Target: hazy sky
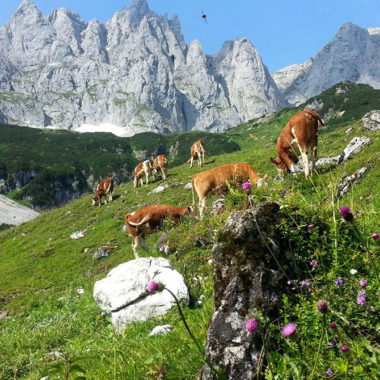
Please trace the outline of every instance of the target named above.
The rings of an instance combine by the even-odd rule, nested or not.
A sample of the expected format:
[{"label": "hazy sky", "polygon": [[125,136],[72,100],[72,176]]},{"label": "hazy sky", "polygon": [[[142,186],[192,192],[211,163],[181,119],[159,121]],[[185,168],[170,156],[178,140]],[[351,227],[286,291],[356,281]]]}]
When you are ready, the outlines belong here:
[{"label": "hazy sky", "polygon": [[[255,45],[269,71],[275,71],[293,63],[301,63],[313,56],[327,43],[331,40],[337,31],[344,23],[349,21],[363,28],[374,27],[380,27],[380,0],[147,0],[150,8],[161,16],[166,14],[170,17],[174,14],[178,14],[182,27],[182,32],[187,43],[194,39],[198,39],[201,43],[206,54],[213,54],[219,50],[224,42],[241,36],[246,37]],[[86,21],[96,18],[103,22],[108,21],[115,12],[131,4],[133,0],[33,0],[37,7],[46,15],[50,14],[51,10],[60,7],[68,8],[76,12]],[[21,0],[0,0],[0,25],[5,23],[21,2]],[[203,11],[207,15],[206,22],[201,17]]]}]

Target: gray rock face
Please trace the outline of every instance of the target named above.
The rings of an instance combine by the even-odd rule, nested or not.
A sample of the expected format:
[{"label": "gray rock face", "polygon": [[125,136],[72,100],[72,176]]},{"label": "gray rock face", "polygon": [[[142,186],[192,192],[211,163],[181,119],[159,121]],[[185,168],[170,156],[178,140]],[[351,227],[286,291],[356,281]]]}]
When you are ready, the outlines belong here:
[{"label": "gray rock face", "polygon": [[346,23],[339,30],[335,36],[316,56],[311,59],[311,64],[306,63],[302,65],[297,66],[297,70],[291,67],[285,68],[274,74],[275,80],[278,86],[282,89],[286,99],[290,104],[297,105],[329,88],[338,82],[349,81],[355,83],[363,83],[368,84],[375,88],[380,88],[380,35],[377,28],[363,29],[351,23]]},{"label": "gray rock face", "polygon": [[162,292],[148,293],[146,290],[149,282],[154,281],[163,284],[174,293],[179,300],[186,304],[189,302],[189,293],[183,277],[181,274],[174,270],[169,261],[163,258],[157,258],[150,257],[146,258],[141,258],[124,263],[111,270],[106,278],[96,282],[94,286],[93,297],[101,309],[109,313],[112,317],[112,324],[118,332],[125,326],[130,323],[140,321],[144,321],[150,318],[165,314],[175,303],[173,298],[168,291],[164,290]]},{"label": "gray rock face", "polygon": [[350,175],[346,175],[341,179],[339,185],[338,183],[337,194],[338,198],[342,197],[348,192],[352,185],[360,183],[360,182],[362,178],[365,174],[367,170],[367,167],[361,167],[363,168],[357,170],[353,173]]},{"label": "gray rock face", "polygon": [[2,224],[15,225],[19,225],[28,221],[34,219],[40,215],[39,213],[12,200],[0,194],[0,225]]},{"label": "gray rock face", "polygon": [[[278,203],[261,203],[248,211],[231,214],[222,230],[222,235],[213,248],[214,282],[214,301],[215,309],[211,325],[209,329],[206,346],[206,354],[213,365],[223,370],[229,379],[256,379],[256,374],[262,342],[259,334],[251,334],[245,328],[245,321],[260,310],[264,316],[277,317],[286,280],[285,274],[281,268],[285,263],[289,267],[293,266],[287,261],[280,237],[275,228],[281,219]],[[201,379],[218,379],[206,364],[202,371]]]},{"label": "gray rock face", "polygon": [[363,126],[365,129],[373,131],[378,130],[380,129],[380,110],[373,110],[364,115],[363,119],[361,120],[364,122]]},{"label": "gray rock face", "polygon": [[81,131],[103,130],[126,136],[145,131],[164,133],[196,129],[200,130],[221,131],[254,117],[277,109],[286,104],[253,45],[245,39],[238,39],[223,46],[222,51],[211,58],[205,55],[199,42],[194,40],[187,46],[183,38],[178,18],[169,19],[165,16],[160,16],[149,10],[146,0],[134,0],[132,5],[117,12],[105,25],[95,19],[85,23],[75,12],[61,8],[53,11],[49,17],[45,17],[30,0],[24,0],[8,22],[0,28],[0,92],[2,99],[0,106],[0,121],[20,125],[69,129]]}]

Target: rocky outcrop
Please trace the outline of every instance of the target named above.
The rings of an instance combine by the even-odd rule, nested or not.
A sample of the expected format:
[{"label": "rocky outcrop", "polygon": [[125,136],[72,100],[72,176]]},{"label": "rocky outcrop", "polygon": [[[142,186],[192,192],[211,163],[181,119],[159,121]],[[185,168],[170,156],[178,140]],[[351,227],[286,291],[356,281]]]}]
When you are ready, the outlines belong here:
[{"label": "rocky outcrop", "polygon": [[169,261],[163,258],[159,258],[147,257],[134,260],[121,264],[110,271],[106,278],[96,282],[94,286],[93,296],[100,308],[108,313],[112,316],[112,323],[116,330],[119,331],[128,324],[133,322],[142,321],[164,314],[175,304],[173,297],[166,289],[161,292],[150,293],[146,291],[149,282],[154,281],[162,284],[173,292],[176,297],[186,305],[189,301],[189,294],[188,289],[181,274],[174,270]]},{"label": "rocky outcrop", "polygon": [[372,131],[379,130],[380,128],[380,110],[373,110],[364,115],[365,116],[362,118],[364,130],[365,129]]},{"label": "rocky outcrop", "polygon": [[293,66],[285,68],[274,74],[274,78],[277,84],[283,91],[284,96],[289,103],[293,105],[297,105],[329,88],[338,82],[349,81],[355,83],[364,83],[376,88],[380,88],[380,35],[377,28],[363,29],[351,23],[346,23],[339,30],[335,36],[316,56],[311,59],[311,65],[307,62],[301,65],[295,67]]},{"label": "rocky outcrop", "polygon": [[13,225],[19,225],[33,219],[37,218],[40,214],[37,212],[14,201],[0,194],[0,224]]},{"label": "rocky outcrop", "polygon": [[0,97],[0,120],[12,124],[69,129],[80,131],[110,131],[123,137],[145,131],[164,133],[196,129],[212,131],[221,131],[264,113],[273,111],[286,104],[253,45],[247,39],[239,39],[225,44],[220,52],[213,57],[206,56],[199,41],[193,41],[188,45],[184,42],[179,21],[176,16],[170,19],[150,11],[146,0],[133,0],[132,4],[118,12],[105,25],[95,19],[87,23],[77,13],[61,8],[53,11],[49,17],[45,17],[30,0],[24,0],[8,22],[0,28]]},{"label": "rocky outcrop", "polygon": [[[257,372],[262,344],[260,334],[252,334],[245,329],[245,321],[259,312],[263,315],[273,319],[277,317],[281,303],[281,298],[290,269],[285,273],[282,266],[291,267],[278,232],[276,228],[281,219],[279,204],[269,202],[260,204],[251,209],[244,212],[231,213],[213,249],[212,255],[214,268],[214,300],[215,310],[207,337],[206,354],[213,366],[218,367],[226,374],[228,379],[250,379],[257,378]],[[201,379],[218,379],[206,364],[202,371]]]}]

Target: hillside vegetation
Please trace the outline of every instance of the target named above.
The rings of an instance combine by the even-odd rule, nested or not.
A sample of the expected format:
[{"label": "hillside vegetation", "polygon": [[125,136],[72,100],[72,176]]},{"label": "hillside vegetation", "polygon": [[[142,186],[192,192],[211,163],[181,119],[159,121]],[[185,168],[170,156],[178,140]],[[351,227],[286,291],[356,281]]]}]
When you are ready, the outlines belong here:
[{"label": "hillside vegetation", "polygon": [[239,150],[239,146],[228,138],[228,136],[196,131],[165,136],[154,133],[142,133],[129,138],[121,138],[108,133],[90,133],[80,134],[62,130],[36,129],[0,124],[0,182],[0,193],[7,193],[12,198],[23,201],[28,205],[38,209],[44,209],[58,206],[78,197],[85,192],[91,191],[102,178],[114,176],[117,182],[130,180],[136,164],[148,158],[152,159],[159,154],[168,154],[171,167],[184,163],[188,159],[191,145],[196,140],[202,138],[207,145],[210,155],[229,153]]},{"label": "hillside vegetation", "polygon": [[[262,364],[261,375],[269,379],[319,379],[324,378],[379,379],[379,261],[379,239],[372,239],[372,233],[380,233],[380,143],[379,132],[364,131],[360,119],[365,112],[353,113],[353,120],[327,119],[319,134],[319,156],[334,156],[340,153],[354,136],[369,136],[372,143],[351,160],[336,167],[322,170],[309,181],[301,175],[288,177],[278,185],[273,180],[278,171],[268,158],[276,155],[276,138],[296,108],[275,113],[272,118],[255,120],[228,131],[225,137],[241,147],[240,151],[212,156],[210,143],[205,167],[170,166],[167,180],[153,182],[146,186],[135,189],[130,181],[115,188],[114,202],[101,207],[91,207],[91,195],[85,196],[62,207],[45,212],[36,220],[0,232],[0,378],[40,379],[43,375],[71,379],[81,376],[89,379],[196,379],[204,362],[186,331],[175,308],[165,316],[130,325],[120,334],[114,333],[109,317],[100,311],[92,297],[93,284],[118,264],[134,258],[129,237],[122,231],[124,215],[150,203],[186,206],[192,203],[191,190],[183,190],[193,174],[229,162],[246,161],[253,165],[261,176],[269,174],[269,187],[254,190],[255,202],[270,200],[280,203],[286,216],[278,228],[288,242],[298,276],[283,287],[290,287],[290,296],[283,296],[283,309],[275,321],[260,320],[260,333],[265,341],[265,360]],[[210,215],[210,205],[217,195],[208,200],[208,213],[203,222],[189,217],[174,229],[166,222],[162,228],[168,235],[169,252],[167,256],[175,269],[182,273],[190,289],[191,304],[183,309],[188,323],[196,338],[204,345],[213,310],[213,269],[210,263],[212,247],[220,230],[231,211],[244,210],[247,206],[245,195],[237,188],[233,193],[226,194],[226,209],[216,217]],[[368,168],[365,177],[340,200],[335,195],[340,178],[364,166]],[[166,336],[147,337],[153,326],[171,323],[175,329]],[[161,231],[146,239],[152,256],[158,257],[164,254],[157,250]],[[113,254],[100,261],[92,259],[92,253],[107,242]],[[281,329],[288,321],[297,324],[296,334],[288,338],[281,336]],[[350,206],[355,220],[346,223],[338,212],[341,206]],[[338,112],[344,111],[333,102],[333,92],[319,97],[332,102],[329,109]],[[322,313],[316,309],[317,301],[322,299],[328,302],[328,312]],[[84,239],[72,240],[69,235],[78,230],[87,231]],[[165,191],[147,196],[153,189],[162,184],[169,185]],[[362,108],[363,94],[350,106],[350,110]],[[366,294],[359,302],[359,290]],[[139,150],[144,148],[144,142],[140,140]],[[367,280],[367,285],[361,286],[361,279]],[[380,109],[379,103],[372,108]]]}]

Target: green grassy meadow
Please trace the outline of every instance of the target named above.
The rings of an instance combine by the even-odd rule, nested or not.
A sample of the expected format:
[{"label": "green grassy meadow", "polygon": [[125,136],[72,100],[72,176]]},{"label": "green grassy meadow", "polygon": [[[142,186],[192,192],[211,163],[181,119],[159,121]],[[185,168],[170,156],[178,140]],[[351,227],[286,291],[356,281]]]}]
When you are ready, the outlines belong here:
[{"label": "green grassy meadow", "polygon": [[[365,131],[358,115],[352,121],[335,119],[320,127],[318,157],[338,155],[355,135],[371,137],[371,144],[349,161],[334,168],[326,168],[307,181],[303,176],[289,176],[279,185],[272,181],[278,171],[268,158],[276,156],[276,138],[296,108],[279,111],[268,121],[255,120],[227,131],[223,137],[238,145],[242,150],[220,155],[207,154],[205,166],[189,168],[188,164],[169,167],[168,177],[134,189],[132,182],[125,182],[115,189],[114,201],[101,207],[91,207],[91,193],[60,208],[44,212],[39,218],[19,226],[0,231],[0,379],[39,379],[47,374],[52,379],[196,379],[204,362],[186,331],[175,307],[166,315],[149,321],[130,325],[119,335],[114,332],[109,317],[101,312],[92,297],[93,284],[118,264],[134,259],[130,238],[122,231],[124,215],[148,204],[168,204],[184,207],[192,203],[191,190],[183,190],[195,173],[231,162],[246,161],[253,165],[260,175],[269,174],[269,187],[254,190],[255,201],[273,200],[281,204],[286,215],[279,229],[289,241],[298,276],[292,282],[292,296],[284,296],[282,309],[277,322],[262,319],[260,333],[266,336],[266,359],[261,368],[261,375],[268,379],[375,379],[380,377],[379,360],[379,241],[372,238],[373,233],[380,233],[380,132]],[[216,217],[209,213],[212,201],[220,197],[215,195],[208,200],[208,212],[203,222],[187,216],[176,228],[164,222],[163,231],[167,232],[170,251],[166,257],[185,278],[191,294],[190,306],[183,308],[188,323],[199,342],[204,346],[213,311],[213,269],[210,263],[212,247],[217,235],[231,211],[245,210],[246,201],[237,188],[235,193],[226,194],[226,210]],[[341,199],[334,197],[340,178],[364,166],[368,168],[366,176]],[[112,255],[96,262],[91,254],[108,241],[113,247]],[[165,336],[147,337],[155,325],[173,324],[174,330]],[[366,306],[361,306],[356,303],[360,279],[367,279]],[[158,244],[161,231],[148,237],[147,242],[152,256],[159,257]],[[293,339],[281,337],[280,330],[288,322],[297,323],[297,331]],[[356,217],[353,222],[347,223],[338,215],[341,206],[349,206]],[[316,308],[316,302],[324,298],[329,304],[329,311],[323,315]],[[78,230],[87,231],[84,239],[72,240],[69,236]],[[161,193],[146,195],[159,185],[168,184],[168,188]],[[318,267],[312,271],[310,260],[318,261]],[[205,295],[201,306],[195,306],[201,295]],[[341,345],[349,346],[349,352],[342,352]],[[299,285],[304,279],[310,281],[308,286]],[[339,278],[344,282],[339,288],[335,283]],[[77,289],[84,289],[84,294],[79,295]],[[139,256],[149,256],[142,250]],[[313,223],[314,229],[306,228]]]}]

